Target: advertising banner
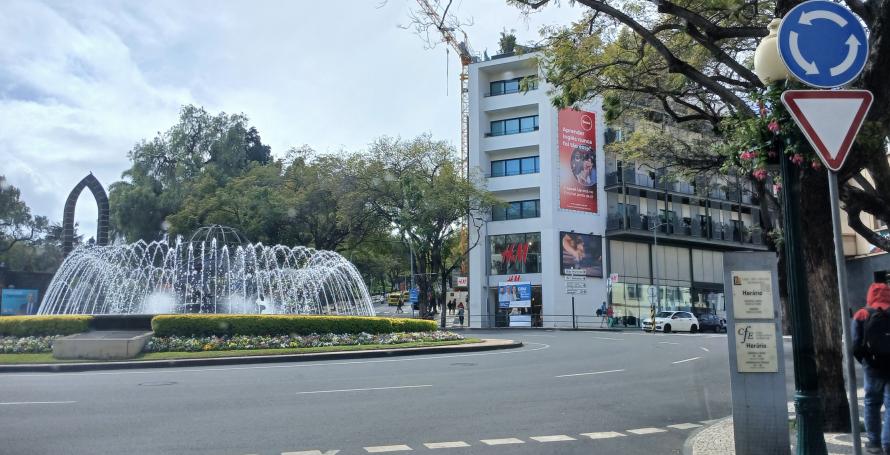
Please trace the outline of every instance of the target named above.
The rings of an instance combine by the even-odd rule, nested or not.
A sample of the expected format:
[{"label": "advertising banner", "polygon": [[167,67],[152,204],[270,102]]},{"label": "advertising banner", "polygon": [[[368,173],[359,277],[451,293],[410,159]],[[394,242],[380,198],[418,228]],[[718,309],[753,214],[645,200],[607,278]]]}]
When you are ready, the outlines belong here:
[{"label": "advertising banner", "polygon": [[584,276],[591,277],[603,277],[602,254],[602,236],[564,232],[560,232],[561,256],[561,275],[570,275],[574,273],[571,269],[579,269],[584,271]]},{"label": "advertising banner", "polygon": [[0,292],[0,314],[5,315],[33,315],[37,313],[39,306],[39,301],[38,297],[39,291],[36,289],[3,289]]},{"label": "advertising banner", "polygon": [[558,112],[558,125],[560,200],[560,208],[587,212],[592,213],[597,213],[597,174],[595,114],[590,112],[565,109]]},{"label": "advertising banner", "polygon": [[498,288],[498,296],[499,308],[520,308],[531,307],[531,286],[529,282],[500,282]]}]

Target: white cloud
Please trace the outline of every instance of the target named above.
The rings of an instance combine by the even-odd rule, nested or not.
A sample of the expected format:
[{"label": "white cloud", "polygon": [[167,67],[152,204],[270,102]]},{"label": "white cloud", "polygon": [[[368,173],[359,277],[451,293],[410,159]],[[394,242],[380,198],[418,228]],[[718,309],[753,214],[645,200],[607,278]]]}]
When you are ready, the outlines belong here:
[{"label": "white cloud", "polygon": [[[368,1],[312,2],[163,1],[141,2],[3,2],[0,23],[0,119],[0,172],[21,190],[32,211],[58,221],[69,190],[91,170],[107,188],[128,167],[127,154],[133,144],[173,125],[182,104],[200,104],[212,112],[244,112],[279,156],[289,147],[308,144],[319,150],[360,149],[381,134],[411,137],[424,132],[459,144],[458,60],[452,51],[447,75],[445,47],[427,51],[419,37],[397,26],[409,23],[408,9],[416,6],[413,1],[391,0],[380,8]],[[466,29],[476,50],[494,52],[501,29],[516,29],[522,43],[537,39],[537,28],[543,23],[566,23],[578,10],[550,8],[526,21],[519,11],[501,1],[455,2],[458,15],[474,17],[474,25]],[[76,217],[86,231],[95,229],[95,206],[83,196]]]}]

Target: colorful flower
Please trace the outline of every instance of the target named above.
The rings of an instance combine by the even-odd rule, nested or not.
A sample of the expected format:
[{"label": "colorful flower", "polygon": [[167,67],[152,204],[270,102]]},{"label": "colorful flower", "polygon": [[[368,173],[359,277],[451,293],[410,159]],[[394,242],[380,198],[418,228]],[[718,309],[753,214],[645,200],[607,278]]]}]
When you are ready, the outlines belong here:
[{"label": "colorful flower", "polygon": [[804,161],[804,159],[802,155],[798,153],[799,154],[794,154],[791,158],[792,162],[797,165],[801,165]]},{"label": "colorful flower", "polygon": [[765,180],[768,175],[767,171],[764,169],[757,169],[752,172],[752,174],[756,179],[761,181]]},{"label": "colorful flower", "polygon": [[769,123],[767,127],[769,130],[775,134],[779,134],[780,128],[778,121],[774,119],[769,122]]},{"label": "colorful flower", "polygon": [[812,169],[816,170],[817,171],[821,170],[822,166],[821,162],[817,161],[819,160],[813,160],[811,164]]}]

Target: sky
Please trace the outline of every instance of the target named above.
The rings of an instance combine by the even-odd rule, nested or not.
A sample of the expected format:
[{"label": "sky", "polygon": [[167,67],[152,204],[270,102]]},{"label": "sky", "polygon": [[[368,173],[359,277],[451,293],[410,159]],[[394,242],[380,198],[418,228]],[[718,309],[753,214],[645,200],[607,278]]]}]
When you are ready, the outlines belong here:
[{"label": "sky", "polygon": [[[459,146],[459,61],[454,52],[447,56],[444,43],[432,49],[410,29],[410,12],[417,9],[415,0],[265,1],[192,0],[187,1],[4,1],[0,7],[0,148],[0,174],[19,189],[33,213],[60,222],[63,205],[72,187],[91,171],[107,189],[129,167],[127,153],[139,140],[151,138],[175,124],[182,105],[202,105],[210,112],[245,113],[278,158],[290,148],[308,145],[321,153],[364,149],[374,139],[383,135],[412,137],[426,132]],[[538,41],[541,25],[567,24],[581,15],[581,9],[564,4],[527,16],[502,0],[454,0],[451,10],[471,25],[463,27],[475,52],[497,54],[499,32],[514,29],[520,44]],[[87,239],[94,235],[97,210],[91,194],[85,190],[79,200],[75,217]]]}]

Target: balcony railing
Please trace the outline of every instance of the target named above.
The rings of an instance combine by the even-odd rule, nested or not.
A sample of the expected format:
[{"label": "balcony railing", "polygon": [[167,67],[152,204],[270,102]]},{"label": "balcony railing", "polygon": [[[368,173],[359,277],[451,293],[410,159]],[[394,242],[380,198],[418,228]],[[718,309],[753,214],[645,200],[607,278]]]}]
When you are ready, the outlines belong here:
[{"label": "balcony railing", "polygon": [[506,89],[502,91],[496,92],[488,92],[484,93],[484,97],[490,97],[510,94],[519,93],[536,90],[538,89],[537,83],[533,86],[530,86],[525,90],[521,88],[512,89]]},{"label": "balcony railing", "polygon": [[523,128],[516,130],[505,131],[499,132],[493,132],[485,133],[485,137],[495,137],[500,136],[517,134],[538,131],[540,127],[536,126],[532,128]]},{"label": "balcony railing", "polygon": [[[610,210],[607,215],[607,231],[623,230],[638,231],[650,234],[653,228],[658,224],[659,235],[676,236],[686,238],[695,238],[743,244],[763,245],[765,240],[762,230],[758,228],[750,228],[742,223],[736,224],[728,224],[715,221],[695,220],[687,218],[672,217],[668,219],[652,214],[631,215]],[[633,206],[628,213],[634,213]]]},{"label": "balcony railing", "polygon": [[686,182],[664,179],[657,177],[653,178],[650,174],[631,171],[620,173],[614,171],[606,173],[606,186],[622,185],[621,184],[654,189],[689,195],[696,195],[700,197],[731,202],[749,204],[757,204],[756,199],[748,192],[742,192],[737,189],[731,189],[727,191],[719,187],[711,187],[696,185]]}]

